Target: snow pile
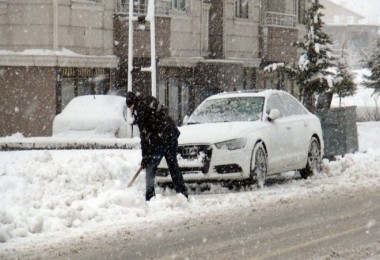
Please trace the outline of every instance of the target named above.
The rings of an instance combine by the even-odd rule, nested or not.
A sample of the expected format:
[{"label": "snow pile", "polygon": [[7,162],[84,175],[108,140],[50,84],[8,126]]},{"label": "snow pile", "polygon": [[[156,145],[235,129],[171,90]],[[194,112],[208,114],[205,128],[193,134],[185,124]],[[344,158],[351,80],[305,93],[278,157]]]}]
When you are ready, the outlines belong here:
[{"label": "snow pile", "polygon": [[84,151],[41,151],[37,152],[18,152],[16,156],[9,152],[6,165],[2,159],[0,186],[1,198],[0,222],[4,225],[2,237],[15,237],[26,236],[30,233],[50,232],[78,226],[84,224],[100,222],[106,220],[108,215],[116,218],[120,215],[126,214],[139,215],[141,210],[136,206],[143,205],[143,198],[139,196],[141,192],[131,189],[126,189],[125,185],[127,181],[125,173],[134,171],[133,164],[137,159],[127,153],[112,153],[108,155],[100,151],[92,153]]},{"label": "snow pile", "polygon": [[380,150],[372,149],[380,146],[380,136],[371,131],[375,127],[380,128],[380,123],[371,122],[371,124],[361,123],[358,128],[361,149],[368,148],[366,153],[349,154],[332,162],[324,160],[322,173],[306,180],[300,179],[298,173],[284,173],[280,178],[284,180],[281,184],[272,181],[264,190],[258,190],[253,186],[238,192],[233,192],[218,185],[212,185],[210,190],[202,193],[190,192],[190,203],[181,195],[177,195],[171,190],[157,189],[157,196],[149,202],[145,202],[145,186],[144,171],[137,179],[131,188],[127,188],[127,184],[137,170],[141,159],[140,150],[68,150],[0,152],[0,240],[2,249],[16,248],[37,238],[45,239],[47,244],[52,238],[76,237],[109,227],[117,228],[138,226],[142,223],[154,223],[207,215],[240,207],[269,207],[303,197],[319,196],[331,192],[354,192],[364,187],[368,189],[380,187]]}]

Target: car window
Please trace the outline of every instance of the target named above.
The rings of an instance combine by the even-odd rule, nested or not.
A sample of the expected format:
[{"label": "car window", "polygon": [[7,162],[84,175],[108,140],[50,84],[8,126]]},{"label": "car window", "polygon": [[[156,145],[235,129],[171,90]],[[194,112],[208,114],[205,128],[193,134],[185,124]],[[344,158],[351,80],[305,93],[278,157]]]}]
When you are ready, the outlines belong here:
[{"label": "car window", "polygon": [[281,99],[278,94],[274,94],[269,97],[267,103],[266,112],[269,116],[270,111],[273,109],[278,109],[280,112],[280,117],[282,117],[284,116],[284,112],[283,103]]},{"label": "car window", "polygon": [[195,110],[188,120],[187,124],[202,123],[206,123],[243,121],[255,121],[260,119],[263,110],[264,98],[262,97],[228,97],[230,98],[211,99],[204,102]]},{"label": "car window", "polygon": [[284,107],[284,111],[286,116],[298,115],[307,114],[307,112],[305,108],[292,96],[288,94],[284,93],[281,93],[280,96],[283,101]]}]

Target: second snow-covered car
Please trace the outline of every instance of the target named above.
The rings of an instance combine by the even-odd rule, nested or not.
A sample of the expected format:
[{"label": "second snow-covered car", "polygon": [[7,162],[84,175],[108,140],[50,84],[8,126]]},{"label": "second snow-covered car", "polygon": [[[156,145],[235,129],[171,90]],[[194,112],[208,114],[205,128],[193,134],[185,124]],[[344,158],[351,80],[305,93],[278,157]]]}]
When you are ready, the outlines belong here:
[{"label": "second snow-covered car", "polygon": [[[70,101],[60,114],[56,115],[53,124],[53,137],[68,137],[91,138],[121,138],[132,137],[132,131],[131,123],[133,120],[131,115],[131,111],[127,108],[125,97],[112,95],[86,95],[76,97]],[[135,129],[133,136],[138,136],[138,131]]]},{"label": "second snow-covered car", "polygon": [[[186,182],[233,181],[249,181],[256,182],[259,188],[264,186],[267,176],[288,171],[299,170],[302,177],[306,178],[316,171],[320,171],[321,161],[323,154],[323,141],[321,125],[318,117],[308,111],[299,101],[285,91],[270,90],[224,93],[212,96],[203,101],[188,119],[184,126],[180,127],[181,134],[179,138],[178,157],[179,165]],[[164,159],[158,167],[156,180],[159,185],[165,185],[172,182]]]}]

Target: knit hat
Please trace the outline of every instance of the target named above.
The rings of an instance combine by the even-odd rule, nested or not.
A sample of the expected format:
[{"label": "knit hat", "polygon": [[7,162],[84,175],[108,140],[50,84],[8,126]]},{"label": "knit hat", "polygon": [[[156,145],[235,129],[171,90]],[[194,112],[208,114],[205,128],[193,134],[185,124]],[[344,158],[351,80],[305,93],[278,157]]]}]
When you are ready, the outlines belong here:
[{"label": "knit hat", "polygon": [[131,92],[128,92],[126,98],[126,103],[128,108],[130,108],[134,103],[135,105],[136,100],[136,96],[135,93]]}]

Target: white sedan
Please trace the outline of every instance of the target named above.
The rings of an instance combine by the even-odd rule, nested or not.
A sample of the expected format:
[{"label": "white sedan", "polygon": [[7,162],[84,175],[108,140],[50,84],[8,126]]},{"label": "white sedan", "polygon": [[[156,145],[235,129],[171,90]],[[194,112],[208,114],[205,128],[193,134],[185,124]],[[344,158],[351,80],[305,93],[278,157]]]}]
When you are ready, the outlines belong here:
[{"label": "white sedan", "polygon": [[131,122],[133,121],[131,112],[127,107],[125,97],[112,95],[87,95],[76,97],[64,108],[62,112],[56,116],[53,122],[53,137],[76,137],[87,138],[91,137],[102,138],[122,138],[138,136],[139,133],[137,127],[132,132]]},{"label": "white sedan", "polygon": [[[323,141],[321,125],[318,117],[308,111],[299,101],[289,94],[283,91],[271,90],[252,91],[217,94],[206,99],[191,115],[184,126],[180,127],[181,134],[179,138],[178,160],[185,182],[238,181],[251,181],[256,183],[259,188],[264,187],[267,176],[289,171],[300,170],[301,177],[306,178],[316,171],[320,171],[323,152]],[[172,181],[165,160],[162,161],[158,168],[156,180],[159,185],[166,185]]]}]

